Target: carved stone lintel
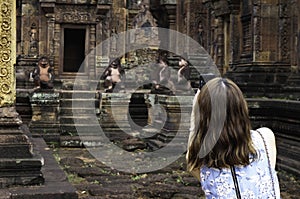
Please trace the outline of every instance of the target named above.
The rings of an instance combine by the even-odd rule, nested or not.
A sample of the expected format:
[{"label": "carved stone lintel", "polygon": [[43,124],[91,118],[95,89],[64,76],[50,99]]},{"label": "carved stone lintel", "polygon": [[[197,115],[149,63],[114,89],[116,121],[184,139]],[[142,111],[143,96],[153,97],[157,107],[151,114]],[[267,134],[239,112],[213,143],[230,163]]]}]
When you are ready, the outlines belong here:
[{"label": "carved stone lintel", "polygon": [[106,15],[109,10],[110,10],[111,6],[112,5],[97,5],[97,12],[96,10],[97,15]]},{"label": "carved stone lintel", "polygon": [[40,4],[42,9],[43,9],[45,13],[54,13],[55,6],[55,2],[57,1],[53,0],[40,0]]},{"label": "carved stone lintel", "polygon": [[228,15],[230,12],[229,5],[228,1],[222,0],[217,1],[213,2],[214,12],[215,10],[215,16],[218,16],[216,17],[221,16]]},{"label": "carved stone lintel", "polygon": [[74,5],[66,5],[68,6],[62,5],[57,5],[55,8],[55,13],[57,13],[55,16],[55,21],[61,23],[95,23],[96,21],[96,11],[95,7],[93,7],[85,5],[76,6]]}]

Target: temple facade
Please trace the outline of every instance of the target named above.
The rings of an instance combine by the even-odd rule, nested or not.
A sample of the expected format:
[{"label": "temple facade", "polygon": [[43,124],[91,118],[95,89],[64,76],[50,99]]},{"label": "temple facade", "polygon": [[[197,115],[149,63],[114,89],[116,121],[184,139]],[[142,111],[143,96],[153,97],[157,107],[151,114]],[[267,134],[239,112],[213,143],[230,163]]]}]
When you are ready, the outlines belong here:
[{"label": "temple facade", "polygon": [[[9,58],[8,53],[2,50],[2,62],[9,62],[9,67],[1,66],[1,100],[0,107],[4,107],[5,113],[2,117],[6,119],[6,107],[16,105],[16,110],[28,126],[32,134],[44,137],[49,142],[55,141],[63,145],[76,146],[91,142],[97,132],[88,132],[86,139],[78,139],[74,121],[82,129],[100,126],[109,131],[110,139],[122,144],[122,140],[131,141],[128,148],[140,147],[140,140],[128,139],[126,134],[120,134],[120,130],[133,129],[136,125],[129,124],[125,116],[131,115],[133,122],[142,128],[148,125],[159,126],[155,141],[147,140],[154,150],[161,147],[172,139],[178,131],[188,132],[190,110],[194,94],[178,96],[153,94],[147,85],[132,95],[126,93],[106,93],[102,86],[103,81],[98,77],[114,59],[118,58],[125,72],[128,85],[135,83],[137,76],[145,78],[151,73],[145,66],[162,55],[166,57],[171,68],[176,71],[181,54],[160,50],[160,48],[177,50],[186,56],[189,62],[196,67],[203,59],[212,59],[221,75],[232,79],[238,84],[248,98],[251,116],[255,124],[269,126],[273,128],[277,135],[282,163],[280,167],[285,167],[286,162],[292,163],[285,169],[300,174],[292,169],[297,167],[300,161],[285,161],[285,145],[287,141],[293,146],[300,146],[294,141],[299,139],[299,114],[290,114],[294,111],[299,112],[300,86],[299,66],[300,62],[300,6],[297,0],[241,0],[196,0],[192,1],[174,0],[16,0],[16,28],[14,32],[16,47],[12,52],[13,59]],[[42,91],[35,87],[33,73],[41,57],[46,57],[51,69],[52,88]],[[207,53],[203,58],[192,48],[182,48],[188,41],[171,34],[168,38],[155,28],[169,29],[187,36],[202,46]],[[4,15],[1,27],[6,34],[1,35],[1,46],[4,50],[11,43],[6,38],[10,18]],[[133,46],[137,44],[147,44],[148,49],[141,49],[120,55],[119,49],[126,51],[128,43]],[[191,70],[191,86],[197,90],[200,74]],[[139,37],[139,35],[119,36],[123,33],[135,29],[141,30],[145,37]],[[166,111],[160,111],[157,119],[149,107],[154,107],[160,103]],[[82,84],[77,82],[77,89],[81,92],[74,91],[74,83],[77,77],[81,77]],[[291,148],[289,160],[294,160],[293,147]],[[96,115],[96,123],[90,123],[89,118]],[[15,68],[16,82],[5,82],[13,78]],[[83,107],[81,102],[89,103],[91,107]],[[178,120],[183,111],[185,120]],[[117,116],[113,115],[114,110],[122,113]],[[90,89],[93,84],[100,84],[94,89]],[[8,13],[3,5],[1,12]],[[49,72],[41,69],[45,75]],[[12,5],[6,0],[4,4]],[[161,118],[166,119],[162,125]],[[100,144],[94,140],[93,145]],[[117,127],[116,121],[122,125]],[[65,139],[68,135],[72,140]],[[99,56],[96,51],[102,51]],[[129,69],[135,69],[133,74]],[[154,129],[145,129],[150,132]],[[86,85],[85,80],[91,84]],[[158,144],[157,139],[163,143]],[[79,106],[74,108],[74,103]],[[118,100],[112,101],[113,97]],[[184,128],[180,129],[182,123]]]},{"label": "temple facade", "polygon": [[[296,0],[269,0],[265,1],[251,0],[240,1],[206,0],[185,1],[181,0],[146,0],[142,1],[128,0],[124,1],[110,0],[17,0],[17,69],[21,77],[20,81],[26,86],[30,76],[30,72],[40,56],[44,55],[49,57],[57,80],[71,79],[78,75],[94,78],[99,66],[114,56],[114,43],[112,42],[102,50],[108,50],[108,56],[95,57],[95,61],[90,61],[89,65],[79,68],[85,57],[90,52],[100,43],[108,38],[135,27],[134,21],[136,16],[146,8],[152,17],[150,22],[158,27],[171,29],[187,35],[197,41],[210,55],[218,67],[222,75],[227,76],[235,80],[249,96],[258,96],[270,94],[280,98],[280,93],[286,93],[293,98],[300,98],[291,94],[299,84],[299,36],[300,32],[299,5]],[[176,38],[169,38],[172,42],[164,40],[162,43],[179,49],[182,41],[176,41]]]}]

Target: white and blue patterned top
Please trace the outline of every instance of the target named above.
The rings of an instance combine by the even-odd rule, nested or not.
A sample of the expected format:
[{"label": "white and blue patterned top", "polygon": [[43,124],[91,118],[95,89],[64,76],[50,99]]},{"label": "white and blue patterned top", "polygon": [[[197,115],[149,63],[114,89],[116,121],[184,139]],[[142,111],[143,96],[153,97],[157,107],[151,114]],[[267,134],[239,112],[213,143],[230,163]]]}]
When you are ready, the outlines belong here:
[{"label": "white and blue patterned top", "polygon": [[[280,192],[278,178],[275,169],[269,166],[268,158],[263,140],[259,133],[255,131],[251,131],[251,136],[257,152],[258,156],[250,165],[244,166],[235,166],[236,175],[242,199],[276,199],[280,198]],[[230,168],[224,168],[220,169],[214,168],[210,168],[203,166],[200,170],[200,174],[201,184],[202,188],[205,193],[207,199],[236,199],[236,194],[234,184]],[[270,175],[270,168],[272,173],[272,178]]]}]

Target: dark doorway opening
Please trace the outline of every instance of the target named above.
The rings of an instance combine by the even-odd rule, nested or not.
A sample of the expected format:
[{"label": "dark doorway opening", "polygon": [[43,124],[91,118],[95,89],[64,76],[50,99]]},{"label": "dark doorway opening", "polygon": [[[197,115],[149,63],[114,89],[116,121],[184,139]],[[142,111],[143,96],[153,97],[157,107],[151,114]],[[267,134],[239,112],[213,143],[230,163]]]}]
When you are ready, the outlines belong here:
[{"label": "dark doorway opening", "polygon": [[63,72],[84,72],[84,67],[80,67],[85,57],[85,50],[86,30],[84,29],[77,29],[65,28],[64,31],[64,45]]},{"label": "dark doorway opening", "polygon": [[144,94],[137,93],[133,93],[129,104],[129,114],[134,124],[135,125],[131,126],[134,130],[136,125],[141,128],[146,126],[148,123],[148,108],[145,102],[144,95]]}]

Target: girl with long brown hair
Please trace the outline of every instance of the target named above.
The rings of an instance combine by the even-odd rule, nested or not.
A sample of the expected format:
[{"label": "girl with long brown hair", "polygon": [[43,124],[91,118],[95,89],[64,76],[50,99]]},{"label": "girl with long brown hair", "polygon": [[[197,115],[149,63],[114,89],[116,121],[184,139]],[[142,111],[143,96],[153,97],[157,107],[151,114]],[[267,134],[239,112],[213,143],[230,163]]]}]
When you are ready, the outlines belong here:
[{"label": "girl with long brown hair", "polygon": [[279,184],[275,170],[276,158],[276,151],[275,138],[273,132],[267,128],[261,128],[255,131],[251,130],[251,126],[247,104],[242,92],[234,82],[228,79],[218,77],[207,82],[196,97],[194,106],[193,107],[192,126],[189,139],[187,157],[187,165],[188,169],[196,178],[200,180],[202,188],[207,198],[280,198]]}]

